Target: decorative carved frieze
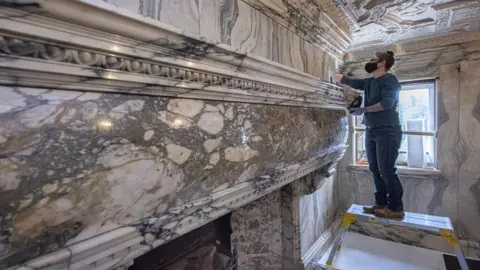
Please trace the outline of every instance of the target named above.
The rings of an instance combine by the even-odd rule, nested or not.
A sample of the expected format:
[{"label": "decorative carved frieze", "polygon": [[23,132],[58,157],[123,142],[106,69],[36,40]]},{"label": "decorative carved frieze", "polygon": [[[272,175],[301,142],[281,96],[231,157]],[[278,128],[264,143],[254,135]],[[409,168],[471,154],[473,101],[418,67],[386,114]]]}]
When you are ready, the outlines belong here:
[{"label": "decorative carved frieze", "polygon": [[[97,91],[114,91],[146,93],[154,95],[212,99],[302,106],[343,108],[347,101],[342,89],[335,85],[312,76],[261,58],[238,52],[229,46],[211,43],[176,32],[164,25],[156,23],[151,35],[143,32],[144,36],[150,36],[155,33],[159,38],[143,42],[146,38],[138,35],[128,35],[128,39],[114,34],[50,19],[39,15],[13,9],[5,8],[0,11],[0,51],[4,60],[0,62],[0,82],[6,84],[16,84],[28,86],[56,87],[61,86],[67,89]],[[129,24],[131,19],[127,17],[116,18],[116,29]],[[49,12],[62,12],[49,6],[45,6],[45,15]],[[89,25],[103,30],[105,27],[99,23]],[[40,71],[46,75],[42,77],[31,75]],[[104,12],[103,10],[90,7],[96,12]],[[76,36],[72,40],[72,32]]]}]

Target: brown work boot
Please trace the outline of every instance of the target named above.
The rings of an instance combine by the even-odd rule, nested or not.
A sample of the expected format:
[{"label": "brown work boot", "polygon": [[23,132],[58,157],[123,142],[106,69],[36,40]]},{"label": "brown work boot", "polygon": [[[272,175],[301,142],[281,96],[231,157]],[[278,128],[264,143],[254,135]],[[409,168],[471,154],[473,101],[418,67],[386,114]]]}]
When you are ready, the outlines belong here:
[{"label": "brown work boot", "polygon": [[389,209],[389,208],[386,207],[382,209],[377,209],[374,211],[376,216],[382,217],[385,218],[402,219],[405,215],[404,211],[400,211],[396,212]]},{"label": "brown work boot", "polygon": [[386,206],[377,205],[379,204],[375,204],[372,206],[365,206],[364,205],[363,210],[365,213],[374,214],[375,212],[375,210],[380,209],[384,209],[385,207]]}]

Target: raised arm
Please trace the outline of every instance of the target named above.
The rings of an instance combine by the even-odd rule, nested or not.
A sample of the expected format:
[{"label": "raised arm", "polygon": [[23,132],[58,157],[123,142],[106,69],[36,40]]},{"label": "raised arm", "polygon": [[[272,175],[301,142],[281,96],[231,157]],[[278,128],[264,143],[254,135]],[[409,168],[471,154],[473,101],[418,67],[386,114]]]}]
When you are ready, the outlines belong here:
[{"label": "raised arm", "polygon": [[337,74],[336,76],[336,80],[343,84],[347,85],[355,89],[363,91],[365,90],[365,79],[353,79],[343,75],[344,74]]}]

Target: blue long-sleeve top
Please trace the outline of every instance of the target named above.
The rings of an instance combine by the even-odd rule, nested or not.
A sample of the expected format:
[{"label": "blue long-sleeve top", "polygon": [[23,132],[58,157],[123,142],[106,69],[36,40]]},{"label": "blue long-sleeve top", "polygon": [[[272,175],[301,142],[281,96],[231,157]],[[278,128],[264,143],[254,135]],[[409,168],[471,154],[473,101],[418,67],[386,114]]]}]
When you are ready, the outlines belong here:
[{"label": "blue long-sleeve top", "polygon": [[365,79],[353,79],[346,76],[342,78],[341,83],[348,85],[353,88],[359,90],[364,91],[364,106],[367,107],[375,104],[380,103],[384,110],[377,112],[365,112],[363,124],[369,126],[373,126],[400,125],[398,107],[399,91],[401,90],[401,86],[394,74],[387,73],[377,78],[374,77]]}]

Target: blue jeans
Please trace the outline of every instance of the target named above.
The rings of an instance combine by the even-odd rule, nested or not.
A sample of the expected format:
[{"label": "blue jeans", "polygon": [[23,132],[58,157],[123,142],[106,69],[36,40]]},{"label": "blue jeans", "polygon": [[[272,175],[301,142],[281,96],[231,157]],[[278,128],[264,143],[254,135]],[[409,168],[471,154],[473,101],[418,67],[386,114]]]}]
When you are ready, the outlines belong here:
[{"label": "blue jeans", "polygon": [[402,199],[403,193],[403,188],[397,173],[396,160],[398,156],[402,137],[401,126],[381,126],[379,127],[367,128],[365,143],[367,157],[370,171],[372,172],[375,184],[375,203],[382,206],[386,206],[393,211],[403,211],[403,203]]}]

